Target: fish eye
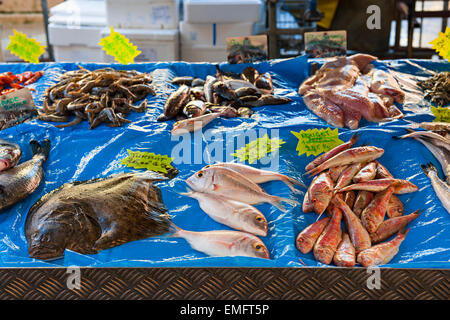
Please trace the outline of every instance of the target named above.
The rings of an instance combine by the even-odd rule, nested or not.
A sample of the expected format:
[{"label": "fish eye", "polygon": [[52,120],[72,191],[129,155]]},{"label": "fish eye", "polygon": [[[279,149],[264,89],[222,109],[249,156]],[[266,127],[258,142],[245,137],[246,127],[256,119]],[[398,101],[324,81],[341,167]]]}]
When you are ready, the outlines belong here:
[{"label": "fish eye", "polygon": [[256,242],[257,243],[253,243],[255,244],[253,245],[255,249],[259,251],[263,249],[263,247],[260,243]]},{"label": "fish eye", "polygon": [[255,220],[256,219],[258,221],[262,221],[263,220],[261,216],[256,216]]},{"label": "fish eye", "polygon": [[203,172],[201,170],[199,173],[198,171],[197,177],[201,178],[203,176]]}]

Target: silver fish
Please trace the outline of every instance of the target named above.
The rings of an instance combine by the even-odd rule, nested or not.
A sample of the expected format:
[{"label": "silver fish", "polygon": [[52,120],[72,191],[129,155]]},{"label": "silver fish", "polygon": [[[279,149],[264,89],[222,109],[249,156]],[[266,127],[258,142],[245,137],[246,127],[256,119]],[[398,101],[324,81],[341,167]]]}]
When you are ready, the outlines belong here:
[{"label": "silver fish", "polygon": [[214,101],[214,94],[213,96],[214,91],[213,86],[218,80],[216,77],[208,75],[205,82],[204,87],[204,96],[207,102],[213,103]]},{"label": "silver fish", "polygon": [[180,194],[182,194],[198,200],[201,209],[214,220],[230,227],[234,229],[254,234],[260,236],[267,236],[268,225],[267,221],[263,214],[257,209],[251,205],[240,202],[222,196],[192,191]]},{"label": "silver fish", "polygon": [[216,113],[212,113],[206,114],[193,118],[177,121],[173,126],[171,133],[173,135],[179,135],[200,130],[213,120],[221,116],[222,115],[221,111]]},{"label": "silver fish", "polygon": [[30,144],[34,155],[32,159],[23,163],[0,174],[0,211],[1,211],[9,207],[22,200],[34,192],[40,184],[43,178],[43,170],[42,165],[47,159],[50,148],[50,144],[48,140],[44,140],[41,144],[33,140]]},{"label": "silver fish", "polygon": [[429,163],[428,165],[421,165],[421,167],[425,173],[431,181],[432,186],[436,194],[449,214],[450,212],[450,186],[440,179],[438,175],[437,171],[433,164]]},{"label": "silver fish", "polygon": [[271,181],[279,180],[283,182],[295,193],[302,193],[293,187],[293,185],[298,185],[306,188],[306,186],[301,182],[282,174],[275,172],[258,169],[253,167],[242,164],[236,163],[229,163],[218,163],[211,165],[206,166],[205,168],[212,167],[223,167],[228,168],[242,174],[246,177],[252,181],[257,184],[265,183]]},{"label": "silver fish", "polygon": [[243,256],[270,259],[269,251],[262,241],[254,235],[245,232],[225,230],[219,230],[199,232],[187,231],[173,225],[175,231],[172,236],[183,238],[190,244],[193,249],[204,253],[210,256]]},{"label": "silver fish", "polygon": [[18,163],[21,157],[22,153],[20,147],[16,144],[6,140],[0,139],[0,172],[3,171],[7,170],[16,166]]},{"label": "silver fish", "polygon": [[190,188],[196,191],[220,195],[242,202],[249,204],[255,204],[267,202],[273,205],[282,211],[286,210],[280,202],[285,202],[292,205],[298,205],[296,201],[275,196],[267,194],[259,186],[243,175],[237,172],[227,168],[215,167],[211,167],[199,171],[186,180],[186,182]]}]

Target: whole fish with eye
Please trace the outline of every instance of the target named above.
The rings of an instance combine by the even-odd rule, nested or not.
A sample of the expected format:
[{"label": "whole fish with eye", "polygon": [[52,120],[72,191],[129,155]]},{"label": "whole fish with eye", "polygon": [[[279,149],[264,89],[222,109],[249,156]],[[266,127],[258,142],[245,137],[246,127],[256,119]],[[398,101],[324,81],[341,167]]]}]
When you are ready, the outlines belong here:
[{"label": "whole fish with eye", "polygon": [[187,231],[173,225],[172,226],[175,230],[172,237],[179,237],[185,239],[190,244],[193,249],[204,253],[210,256],[232,256],[243,256],[259,258],[270,259],[269,251],[262,241],[256,236],[245,232],[225,230],[219,230],[199,232]]},{"label": "whole fish with eye", "polygon": [[275,172],[258,169],[244,164],[234,163],[229,162],[227,163],[218,163],[210,165],[205,166],[204,169],[212,167],[223,167],[228,168],[239,173],[243,175],[252,181],[257,184],[264,183],[271,181],[279,180],[283,182],[295,193],[301,193],[292,186],[297,185],[307,188],[303,183],[285,175]]},{"label": "whole fish with eye", "polygon": [[235,201],[225,197],[221,196],[198,192],[190,191],[188,193],[180,193],[198,200],[201,209],[214,220],[230,227],[234,229],[250,233],[261,236],[267,236],[268,224],[266,218],[259,210],[252,206],[241,202]]},{"label": "whole fish with eye", "polygon": [[198,171],[186,180],[189,187],[196,191],[224,196],[234,200],[250,204],[257,204],[266,202],[271,204],[282,211],[287,211],[281,203],[284,202],[293,205],[298,205],[296,201],[268,194],[260,187],[252,181],[240,173],[224,167],[210,167]]},{"label": "whole fish with eye", "polygon": [[21,157],[22,153],[20,147],[16,144],[6,140],[0,139],[0,172],[3,171],[7,170],[16,166],[18,163]]},{"label": "whole fish with eye", "polygon": [[170,225],[170,218],[164,205],[160,190],[151,184],[166,179],[153,171],[143,173],[123,173],[111,177],[81,182],[67,183],[42,197],[29,211],[25,224],[25,231],[30,257],[45,260],[61,257],[66,249],[85,254],[94,254],[101,250],[111,248],[129,242],[163,234],[169,231]]},{"label": "whole fish with eye", "polygon": [[35,191],[42,181],[44,174],[42,166],[49,156],[50,144],[48,140],[44,140],[41,144],[33,140],[30,144],[33,154],[32,159],[6,171],[0,173],[0,212],[24,199]]}]

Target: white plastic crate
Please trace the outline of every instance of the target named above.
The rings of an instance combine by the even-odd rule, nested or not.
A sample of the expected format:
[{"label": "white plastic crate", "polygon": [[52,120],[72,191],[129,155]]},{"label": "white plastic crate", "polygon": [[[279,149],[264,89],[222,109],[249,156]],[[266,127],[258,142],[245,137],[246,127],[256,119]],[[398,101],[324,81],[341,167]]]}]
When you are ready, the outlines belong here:
[{"label": "white plastic crate", "polygon": [[[123,35],[131,41],[141,53],[133,60],[136,62],[167,61],[177,61],[179,58],[179,34],[177,29],[171,30],[132,29],[115,29],[115,31]],[[114,57],[108,55],[103,50],[103,58],[105,62],[114,62]],[[110,29],[107,28],[102,31],[102,37],[107,37],[110,33]]]},{"label": "white plastic crate", "polygon": [[192,45],[215,46],[226,46],[226,39],[230,37],[236,37],[252,35],[254,31],[254,22],[234,23],[229,23],[225,24],[221,23],[213,24],[209,23],[205,24],[193,24],[182,21],[180,24],[180,38],[182,44]]},{"label": "white plastic crate", "polygon": [[101,33],[106,25],[106,14],[104,1],[98,0],[70,0],[54,7],[50,10],[51,16],[49,19],[49,43],[53,46],[55,61],[60,62],[104,62],[101,48],[98,44],[101,38]]},{"label": "white plastic crate", "polygon": [[219,62],[223,62],[227,61],[226,46],[214,46],[196,45],[194,46],[183,44],[181,46],[181,60],[188,62],[212,62],[210,63]]},{"label": "white plastic crate", "polygon": [[260,20],[262,12],[263,2],[260,0],[184,0],[184,21],[191,23],[218,23],[251,22],[255,22]]},{"label": "white plastic crate", "polygon": [[179,11],[180,9],[179,0],[130,0],[126,1],[120,0],[106,0],[106,13],[108,26],[113,26],[114,28],[131,29],[139,28],[156,29],[177,29],[179,21]]}]

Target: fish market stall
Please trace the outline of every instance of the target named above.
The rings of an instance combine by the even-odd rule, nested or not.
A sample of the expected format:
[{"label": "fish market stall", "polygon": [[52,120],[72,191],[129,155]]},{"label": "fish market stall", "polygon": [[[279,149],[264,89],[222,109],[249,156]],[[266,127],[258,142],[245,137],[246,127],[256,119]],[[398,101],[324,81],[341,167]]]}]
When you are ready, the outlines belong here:
[{"label": "fish market stall", "polygon": [[[1,163],[0,186],[0,266],[11,273],[18,268],[28,280],[27,269],[50,268],[43,282],[53,277],[65,279],[52,273],[62,267],[95,267],[85,272],[92,280],[95,272],[142,286],[141,292],[156,292],[124,272],[174,283],[183,276],[189,280],[175,297],[191,291],[193,284],[206,285],[217,278],[225,284],[229,278],[232,286],[251,281],[241,294],[228,289],[231,297],[249,297],[254,286],[264,285],[277,287],[273,294],[255,289],[257,298],[283,296],[315,277],[319,287],[332,288],[334,279],[351,282],[356,291],[366,279],[367,258],[349,265],[312,249],[302,250],[299,241],[302,231],[314,223],[322,232],[328,222],[340,231],[333,253],[342,239],[342,252],[355,241],[348,221],[354,205],[341,198],[332,206],[315,198],[311,211],[305,210],[305,200],[315,180],[339,165],[309,164],[321,156],[298,152],[299,132],[317,129],[337,130],[340,142],[327,151],[356,139],[354,148],[381,150],[375,157],[361,161],[349,180],[340,184],[337,192],[373,191],[383,204],[394,194],[402,216],[407,218],[394,232],[381,234],[376,243],[403,237],[397,253],[379,265],[387,276],[400,269],[402,281],[424,281],[421,290],[440,297],[440,286],[428,283],[427,271],[447,280],[450,267],[450,217],[447,200],[434,185],[447,174],[436,147],[427,148],[431,138],[409,132],[422,130],[417,124],[434,121],[431,109],[434,101],[426,97],[417,82],[450,71],[449,62],[425,60],[400,60],[370,61],[374,69],[396,79],[402,98],[392,100],[384,115],[369,111],[353,118],[334,117],[315,106],[346,104],[340,98],[352,90],[343,83],[341,92],[324,93],[324,82],[304,83],[312,76],[311,67],[331,62],[300,57],[239,65],[177,62],[141,63],[128,65],[84,63],[0,64],[0,73],[40,75],[35,82],[28,85],[39,113],[30,120],[0,130],[0,138],[15,144],[0,145],[22,155]],[[127,166],[127,160],[139,151],[172,158],[165,173]],[[280,145],[254,161],[239,158],[238,141],[249,142],[267,137]],[[216,162],[240,164],[277,173],[258,180],[247,166],[242,173],[247,179],[244,183],[238,168],[214,166]],[[219,214],[222,206],[237,207],[248,215],[240,222]],[[373,227],[366,212],[360,213],[364,226],[373,234],[383,222],[386,207]],[[243,199],[239,204],[207,198],[211,190],[222,196],[239,194]],[[373,187],[376,165],[375,161],[391,175],[381,177],[387,185]],[[322,290],[311,288],[294,295],[323,296]],[[198,86],[204,90],[206,101],[193,103]],[[23,171],[32,165],[34,180],[23,182]],[[19,171],[21,179],[1,180],[2,175]],[[428,131],[446,141],[441,129],[432,126]],[[392,185],[404,180],[408,192],[401,192]],[[199,179],[210,174],[216,179],[212,186]],[[220,101],[236,101],[237,105],[228,108]],[[169,103],[186,106],[190,107],[174,110]],[[216,296],[216,291],[199,294],[204,297]],[[257,198],[246,203],[246,192]],[[235,251],[229,249],[237,242],[242,246]],[[187,121],[201,122],[200,128]],[[335,208],[344,213],[333,215]],[[325,74],[319,69],[314,76]],[[376,297],[379,292],[365,293]],[[222,83],[211,83],[213,77]],[[233,75],[243,75],[238,81]],[[360,246],[358,251],[371,248]],[[350,294],[340,292],[336,297]]]}]

